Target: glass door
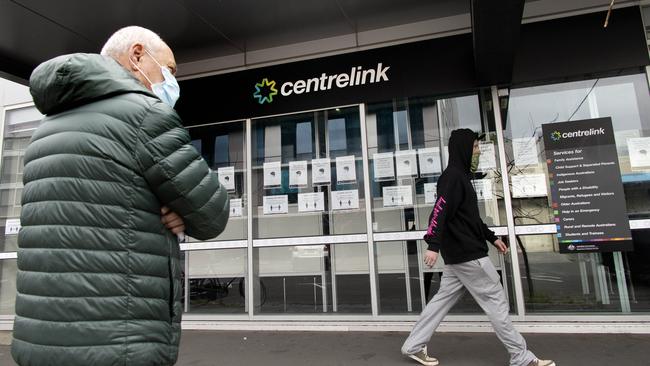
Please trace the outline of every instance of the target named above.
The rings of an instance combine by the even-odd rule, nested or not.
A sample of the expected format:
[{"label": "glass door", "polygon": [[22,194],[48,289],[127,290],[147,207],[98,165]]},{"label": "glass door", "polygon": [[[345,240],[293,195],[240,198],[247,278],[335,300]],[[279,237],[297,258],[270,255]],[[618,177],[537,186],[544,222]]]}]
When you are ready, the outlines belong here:
[{"label": "glass door", "polygon": [[248,238],[246,185],[248,180],[246,172],[246,156],[245,121],[236,121],[189,128],[192,144],[200,153],[211,169],[217,172],[220,182],[228,192],[230,203],[230,216],[225,230],[217,237],[205,242],[198,242],[191,238],[183,246],[190,250],[184,251],[186,258],[186,278],[187,292],[186,310],[191,313],[228,314],[243,314],[247,312],[246,290],[248,285],[247,276],[247,238]]},{"label": "glass door", "polygon": [[[512,203],[518,241],[524,249],[520,260],[525,306],[528,313],[645,312],[650,311],[650,270],[648,264],[650,245],[648,238],[650,211],[650,160],[646,158],[650,137],[650,96],[646,74],[637,74],[513,89],[503,101],[507,108],[507,119],[504,134],[508,168],[511,176]],[[573,121],[588,124],[590,119],[611,117],[621,177],[614,177],[622,181],[626,206],[634,243],[634,252],[561,254],[559,249],[551,197],[550,177],[545,155],[542,128],[543,124]]]},{"label": "glass door", "polygon": [[[493,228],[505,225],[505,216],[498,162],[498,153],[495,131],[488,119],[483,117],[478,94],[447,99],[425,98],[413,98],[369,105],[367,111],[368,156],[370,160],[370,182],[372,197],[372,224],[374,233],[380,314],[418,314],[429,299],[437,292],[444,263],[441,257],[433,268],[426,268],[421,261],[426,245],[421,239],[428,225],[428,218],[436,199],[436,183],[448,161],[447,143],[452,129],[465,128],[487,135],[481,145],[482,154],[479,170],[473,181],[479,200],[479,208],[484,222]],[[470,297],[466,296],[452,311],[460,313],[477,313],[481,310]],[[490,247],[490,256],[498,270],[502,273],[504,286],[509,287],[506,278],[506,264],[503,257]],[[502,235],[508,231],[501,227],[498,233]]]},{"label": "glass door", "polygon": [[355,106],[252,120],[252,189],[251,204],[253,208],[254,272],[255,312],[260,314],[351,313],[370,313],[370,297],[366,214],[365,209],[359,108]]}]

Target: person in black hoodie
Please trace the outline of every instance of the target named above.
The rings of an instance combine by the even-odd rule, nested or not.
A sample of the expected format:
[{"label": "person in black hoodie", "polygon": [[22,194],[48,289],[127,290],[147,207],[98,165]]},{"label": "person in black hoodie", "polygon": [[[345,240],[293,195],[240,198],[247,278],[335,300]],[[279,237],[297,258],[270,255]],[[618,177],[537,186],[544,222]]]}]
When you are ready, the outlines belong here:
[{"label": "person in black hoodie", "polygon": [[462,297],[466,288],[488,316],[498,337],[509,352],[511,366],[554,366],[555,362],[548,360],[540,360],[529,350],[523,337],[512,325],[509,316],[509,308],[499,275],[488,257],[487,240],[491,243],[502,253],[507,253],[508,249],[505,243],[494,234],[481,219],[478,206],[476,193],[471,182],[472,176],[478,166],[479,157],[478,134],[468,129],[459,129],[452,132],[449,141],[449,164],[437,182],[438,197],[429,218],[429,224],[424,239],[428,245],[424,258],[425,264],[430,267],[434,265],[440,251],[445,263],[445,267],[438,292],[426,306],[401,349],[403,354],[426,366],[434,366],[439,364],[438,360],[427,355],[427,344],[440,323],[452,307]]}]

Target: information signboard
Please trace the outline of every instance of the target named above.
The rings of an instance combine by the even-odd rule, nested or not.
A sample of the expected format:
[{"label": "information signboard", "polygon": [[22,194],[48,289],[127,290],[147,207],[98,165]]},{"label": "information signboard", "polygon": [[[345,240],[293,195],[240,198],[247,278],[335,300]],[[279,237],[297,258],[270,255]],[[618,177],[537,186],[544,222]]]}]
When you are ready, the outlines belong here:
[{"label": "information signboard", "polygon": [[553,213],[557,229],[557,236],[561,253],[626,251],[634,249],[632,242],[611,117],[586,120],[546,124],[542,125],[551,192]]}]

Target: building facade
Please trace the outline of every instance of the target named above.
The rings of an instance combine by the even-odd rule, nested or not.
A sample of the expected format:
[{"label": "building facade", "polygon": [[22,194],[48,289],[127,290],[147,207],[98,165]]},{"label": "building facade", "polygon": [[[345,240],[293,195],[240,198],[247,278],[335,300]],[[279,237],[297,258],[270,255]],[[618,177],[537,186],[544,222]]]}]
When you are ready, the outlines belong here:
[{"label": "building facade", "polygon": [[[650,164],[650,94],[644,8],[637,5],[617,9],[610,25],[603,29],[606,12],[593,10],[530,19],[523,25],[512,68],[511,82],[486,85],[477,80],[471,34],[462,30],[422,39],[214,75],[198,73],[181,81],[182,98],[176,107],[192,135],[193,143],[230,192],[231,218],[225,232],[213,240],[181,243],[184,257],[184,327],[196,329],[358,329],[407,330],[439,286],[443,261],[428,269],[421,260],[427,245],[421,240],[436,197],[435,183],[448,162],[446,146],[451,130],[467,127],[485,135],[479,172],[474,181],[483,220],[513,249],[506,255],[489,251],[509,299],[513,319],[523,331],[574,332],[649,332],[650,328]],[[621,223],[630,229],[629,246],[598,251],[572,252],[563,245],[564,225],[557,203],[545,126],[559,123],[586,127],[603,118],[611,121],[619,175],[607,178],[622,188],[625,211]],[[19,227],[22,154],[41,118],[24,89],[14,87],[9,94],[21,96],[5,102],[2,115],[2,165],[0,169],[0,238],[0,314],[4,328],[11,329],[15,288],[17,233]],[[479,331],[490,327],[486,317],[467,293],[457,304],[442,329]]]}]

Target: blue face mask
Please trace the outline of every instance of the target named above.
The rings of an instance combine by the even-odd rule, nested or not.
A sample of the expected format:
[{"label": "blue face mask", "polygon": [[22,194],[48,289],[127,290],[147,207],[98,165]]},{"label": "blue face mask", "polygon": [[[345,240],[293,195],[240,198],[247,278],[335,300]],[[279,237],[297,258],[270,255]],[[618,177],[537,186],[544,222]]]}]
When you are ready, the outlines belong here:
[{"label": "blue face mask", "polygon": [[180,88],[177,81],[168,68],[163,66],[145,49],[145,51],[154,61],[157,65],[161,67],[161,72],[164,80],[158,83],[152,83],[150,78],[132,61],[131,61],[134,65],[150,83],[153,93],[160,98],[161,101],[173,108],[180,95]]},{"label": "blue face mask", "polygon": [[173,108],[176,102],[180,96],[180,88],[178,83],[175,78],[171,73],[167,67],[161,67],[161,71],[165,81],[151,85],[153,93],[157,95],[162,101],[168,105]]}]

